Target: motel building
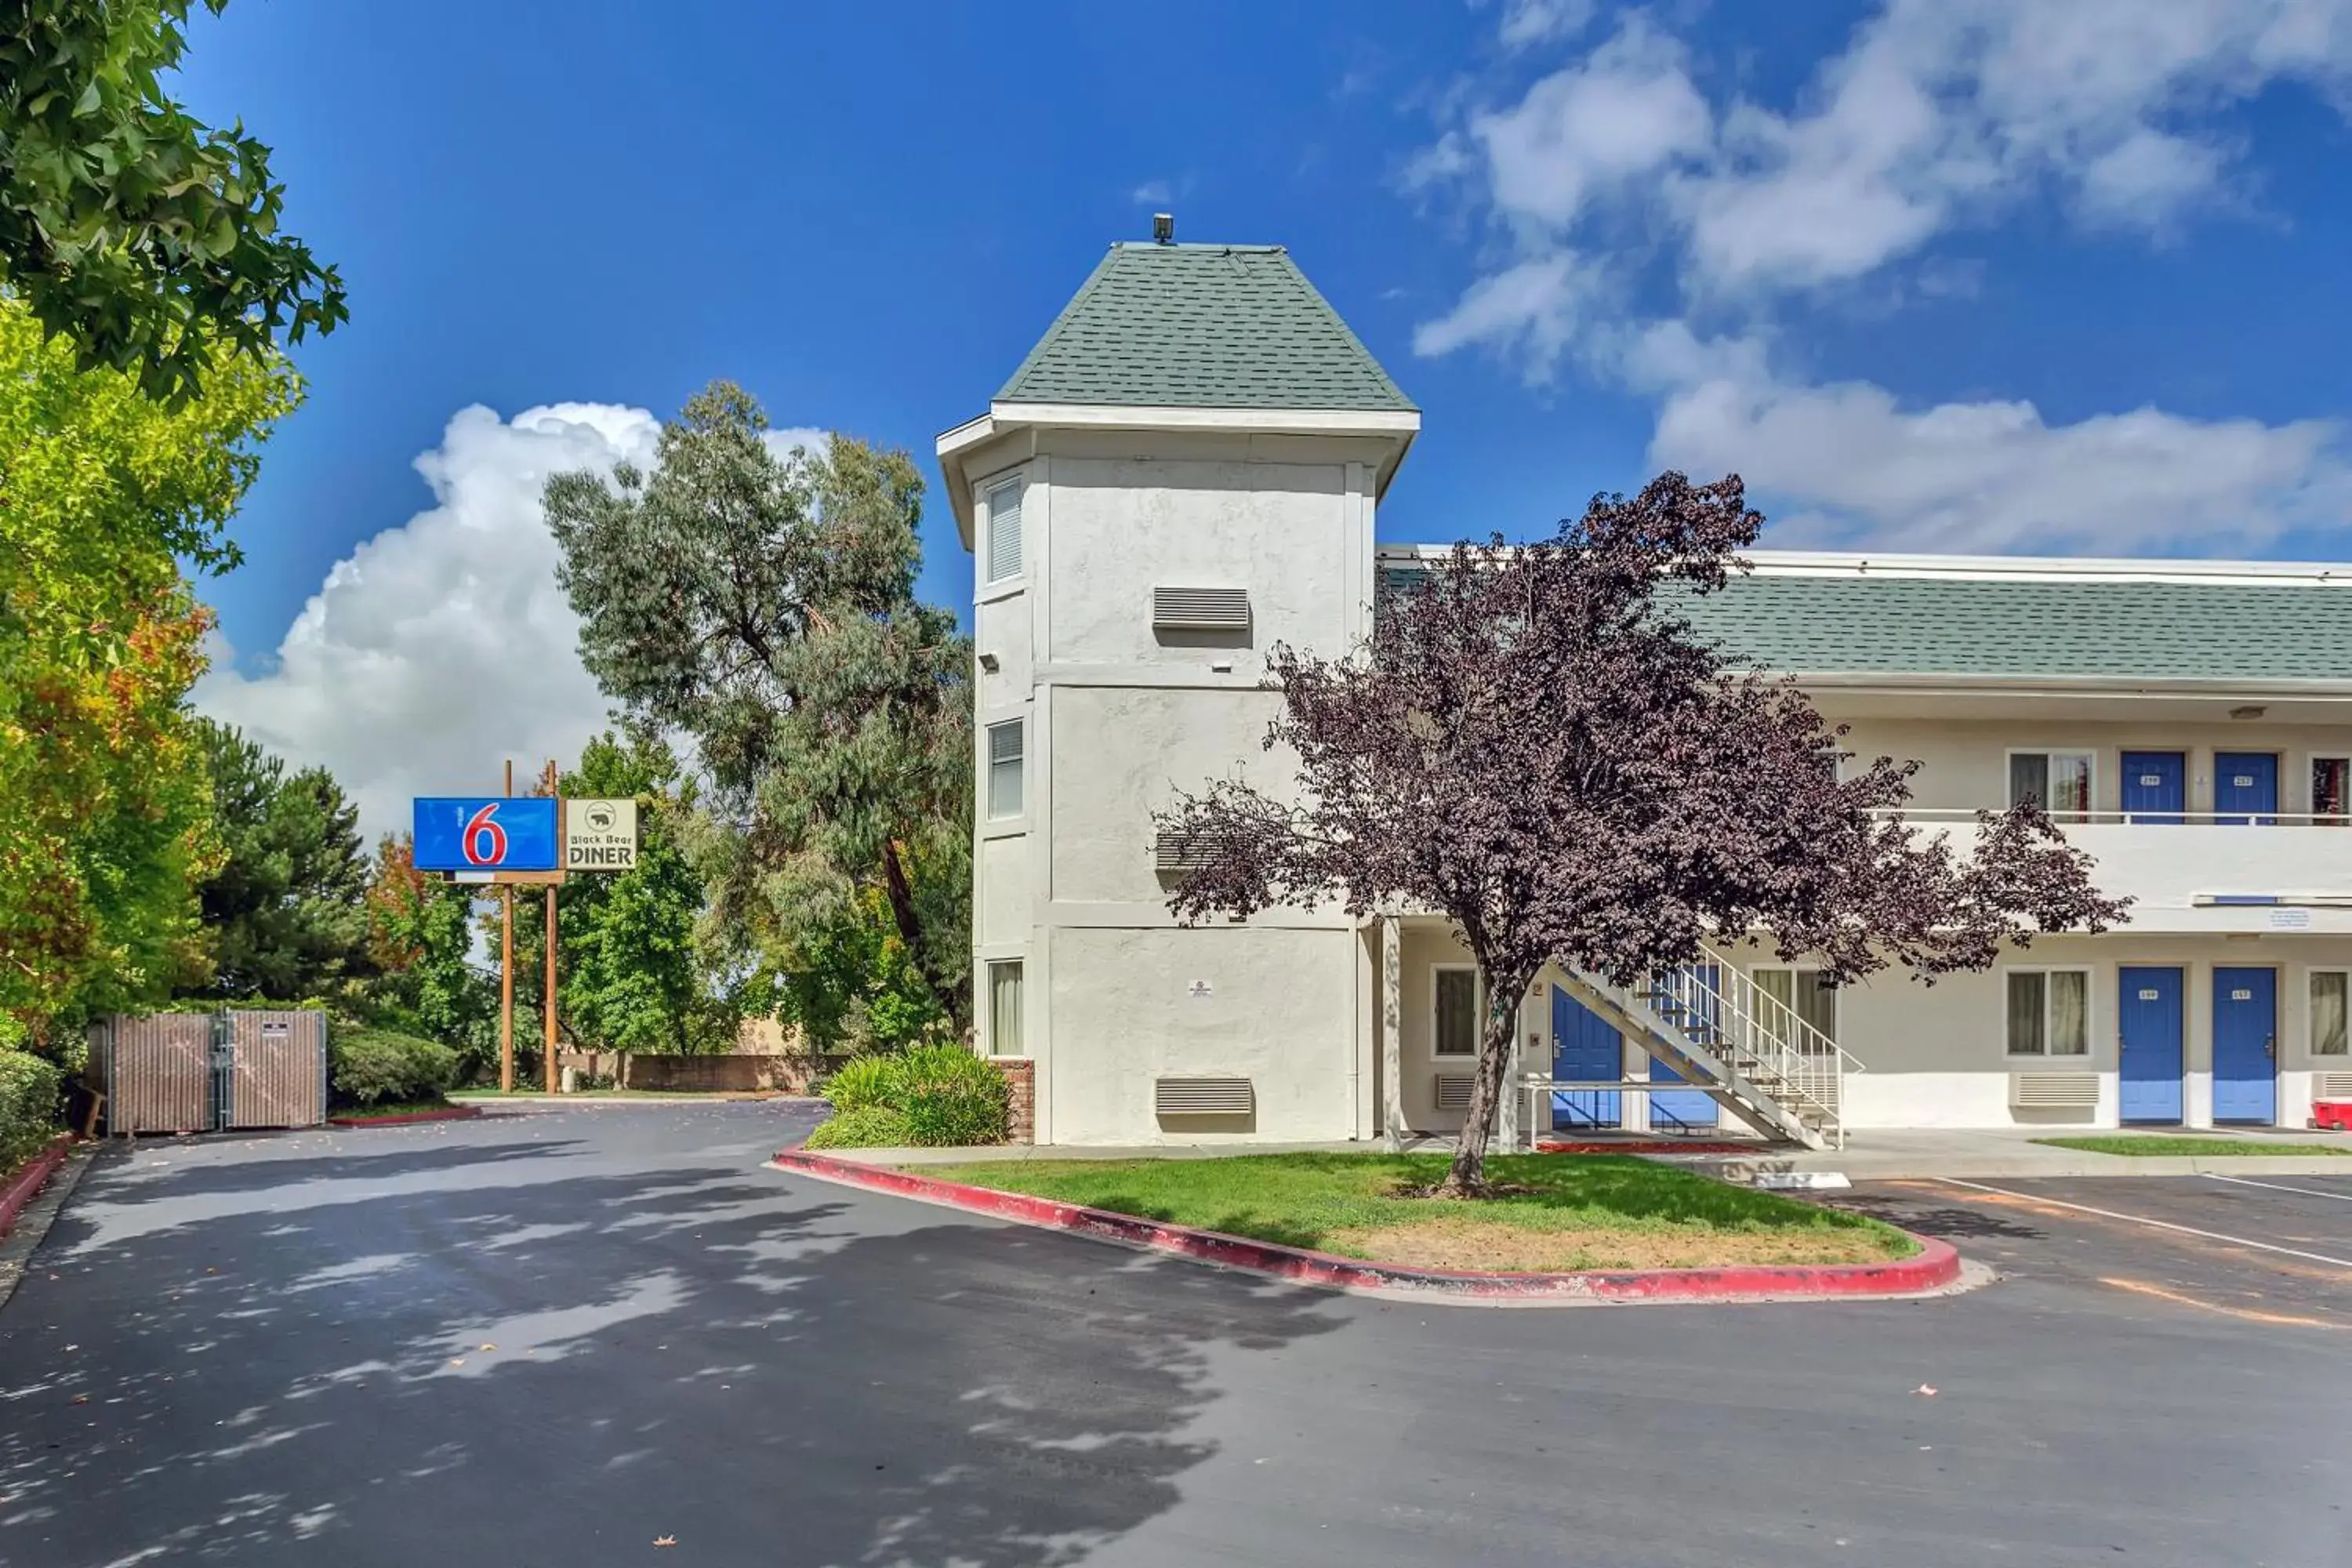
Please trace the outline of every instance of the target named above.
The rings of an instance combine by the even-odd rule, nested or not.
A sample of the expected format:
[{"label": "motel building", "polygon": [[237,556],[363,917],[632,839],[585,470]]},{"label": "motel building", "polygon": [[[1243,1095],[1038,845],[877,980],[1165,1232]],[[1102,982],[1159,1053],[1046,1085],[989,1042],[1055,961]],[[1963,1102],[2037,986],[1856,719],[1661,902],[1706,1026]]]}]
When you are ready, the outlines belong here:
[{"label": "motel building", "polygon": [[[1183,928],[1165,907],[1176,864],[1151,821],[1174,793],[1230,774],[1273,792],[1296,787],[1288,762],[1260,745],[1279,699],[1259,688],[1265,651],[1277,641],[1335,655],[1363,639],[1381,603],[1441,548],[1375,544],[1377,510],[1420,429],[1422,415],[1279,247],[1115,244],[981,415],[939,437],[938,458],[975,574],[977,799],[973,898],[978,1048],[1031,1061],[1038,1141],[1063,1144],[1367,1140],[1460,1128],[1481,1001],[1468,955],[1440,916],[1356,920],[1328,907]],[[2099,886],[2135,900],[2127,923],[2104,935],[2039,938],[1990,970],[1921,985],[1897,969],[1840,989],[1737,939],[1697,964],[1628,990],[1555,971],[1524,996],[1505,1133],[1716,1127],[1831,1146],[1851,1129],[2304,1125],[2315,1097],[2352,1097],[2347,1025],[2352,919],[2352,569],[2275,563],[1952,557],[1756,551],[1753,572],[1696,606],[1701,627],[1742,658],[1794,675],[1857,753],[1920,760],[1912,820],[1969,833],[1974,812],[2032,793],[2095,858]]]}]

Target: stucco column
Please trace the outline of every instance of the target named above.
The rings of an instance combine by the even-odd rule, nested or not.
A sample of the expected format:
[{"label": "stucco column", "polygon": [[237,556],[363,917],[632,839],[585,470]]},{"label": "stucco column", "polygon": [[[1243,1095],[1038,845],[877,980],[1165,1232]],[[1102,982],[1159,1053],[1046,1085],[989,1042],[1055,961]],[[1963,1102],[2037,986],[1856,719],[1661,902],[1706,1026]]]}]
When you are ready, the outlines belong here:
[{"label": "stucco column", "polygon": [[1402,963],[1400,923],[1394,917],[1383,917],[1381,921],[1381,1072],[1383,1147],[1393,1152],[1402,1147],[1403,1126],[1403,1099],[1401,1081]]}]

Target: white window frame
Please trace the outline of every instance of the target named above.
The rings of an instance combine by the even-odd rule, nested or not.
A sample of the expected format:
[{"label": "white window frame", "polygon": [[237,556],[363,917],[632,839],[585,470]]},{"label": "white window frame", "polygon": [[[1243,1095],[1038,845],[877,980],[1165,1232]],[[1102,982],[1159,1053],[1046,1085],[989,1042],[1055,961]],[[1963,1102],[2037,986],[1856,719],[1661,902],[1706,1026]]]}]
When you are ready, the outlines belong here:
[{"label": "white window frame", "polygon": [[999,970],[1008,969],[1021,972],[1017,983],[1020,986],[1023,1015],[1016,1015],[1016,1030],[1025,1030],[1026,978],[1024,960],[1019,958],[983,960],[984,1012],[988,1021],[987,1054],[992,1057],[1025,1055],[1024,1037],[1015,1039],[1012,1051],[1004,1048],[996,1026],[996,987]]},{"label": "white window frame", "polygon": [[[1475,963],[1450,962],[1431,964],[1430,1016],[1431,1019],[1430,1050],[1433,1058],[1442,1061],[1454,1062],[1476,1059],[1483,1035],[1485,1000],[1483,981]],[[1440,999],[1438,976],[1446,973],[1468,973],[1472,977],[1473,991],[1472,1039],[1467,1051],[1453,1052],[1442,1049]]]},{"label": "white window frame", "polygon": [[1021,583],[1025,575],[1028,531],[1024,506],[1019,509],[1023,520],[1013,570],[1000,575],[993,573],[998,511],[997,498],[1011,490],[1025,503],[1026,475],[1018,471],[991,479],[981,487],[984,525],[980,542],[979,577],[982,589],[996,589]]},{"label": "white window frame", "polygon": [[[2086,823],[2095,816],[2101,796],[2102,762],[2100,748],[2068,744],[2011,746],[2004,750],[2001,781],[2001,809],[2005,811],[2015,805],[2011,786],[2014,758],[2021,754],[2044,757],[2082,757],[2088,760],[2086,800],[2080,820]],[[2044,802],[2042,807],[2054,822],[2067,822],[2074,814],[2059,812]]]},{"label": "white window frame", "polygon": [[[1027,813],[1026,719],[1017,717],[982,724],[982,730],[981,753],[982,813],[985,823],[998,826],[1023,820]],[[1015,788],[1020,798],[1012,811],[999,811],[995,786],[997,760],[994,754],[994,737],[999,731],[1011,730],[1019,739],[1020,750],[1015,760],[1019,781]]]},{"label": "white window frame", "polygon": [[[2311,822],[2316,825],[2337,826],[2352,826],[2352,811],[2323,817],[2318,812],[2318,802],[2312,789],[2314,765],[2323,762],[2340,762],[2346,763],[2347,775],[2352,775],[2352,753],[2337,752],[2318,752],[2306,754],[2304,772],[2305,803]],[[2348,780],[2347,806],[2352,808],[2352,780]]]},{"label": "white window frame", "polygon": [[2347,1001],[2347,1013],[2352,1015],[2352,970],[2342,966],[2317,965],[2307,968],[2305,993],[2306,1054],[2315,1062],[2336,1063],[2341,1061],[2352,1067],[2352,1017],[2347,1017],[2347,1050],[2323,1053],[2315,1035],[2316,1012],[2312,1005],[2311,979],[2323,974],[2344,976]]},{"label": "white window frame", "polygon": [[[1804,1016],[1795,1003],[1797,976],[1807,973],[1821,974],[1822,966],[1815,964],[1772,963],[1755,966],[1748,972],[1760,987],[1762,976],[1768,973],[1785,973],[1791,976],[1790,1010],[1801,1020]],[[1831,1006],[1831,1026],[1826,1032],[1832,1045],[1839,1045],[1843,1026],[1843,986],[1827,987]]]},{"label": "white window frame", "polygon": [[[2092,1060],[2097,1037],[2096,1001],[2097,992],[2093,967],[2082,964],[2003,965],[1999,1003],[2004,1053],[2009,1059],[2022,1062],[2064,1061],[2082,1062]],[[2048,1048],[2051,1038],[2051,991],[2045,981],[2042,1002],[2043,1049],[2038,1052],[2018,1052],[2008,1037],[2010,1016],[2010,975],[2029,974],[2076,973],[2084,976],[2084,1006],[2083,1051],[2060,1053]]]}]

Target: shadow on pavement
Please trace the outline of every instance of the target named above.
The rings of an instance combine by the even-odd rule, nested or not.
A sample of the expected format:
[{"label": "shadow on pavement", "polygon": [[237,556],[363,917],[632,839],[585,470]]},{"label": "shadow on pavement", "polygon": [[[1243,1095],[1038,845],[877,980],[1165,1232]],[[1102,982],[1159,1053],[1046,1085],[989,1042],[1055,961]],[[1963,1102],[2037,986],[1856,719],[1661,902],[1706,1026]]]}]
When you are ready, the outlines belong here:
[{"label": "shadow on pavement", "polygon": [[[46,1243],[0,1331],[0,1563],[48,1567],[154,1561],[581,1563],[624,1561],[672,1536],[679,1563],[1071,1563],[1175,1504],[1180,1478],[1215,1450],[1188,1430],[1250,1357],[1339,1326],[1327,1298],[1053,1235],[941,1220],[934,1210],[789,1182],[728,1151],[625,1168],[556,1143],[484,1143],[183,1169],[157,1179],[107,1159]],[[267,1171],[272,1204],[256,1208],[244,1178]],[[383,1191],[356,1200],[350,1189],[373,1176]]]}]

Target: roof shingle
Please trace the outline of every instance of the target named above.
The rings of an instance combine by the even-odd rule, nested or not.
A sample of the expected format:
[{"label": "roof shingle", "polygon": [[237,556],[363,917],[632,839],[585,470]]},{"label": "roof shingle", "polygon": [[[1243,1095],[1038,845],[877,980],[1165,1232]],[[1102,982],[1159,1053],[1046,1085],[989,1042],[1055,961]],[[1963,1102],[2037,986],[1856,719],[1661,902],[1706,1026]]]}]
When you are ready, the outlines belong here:
[{"label": "roof shingle", "polygon": [[1116,244],[996,395],[999,402],[1083,404],[1133,406],[1347,410],[1412,410],[1413,405],[1280,247]]}]

